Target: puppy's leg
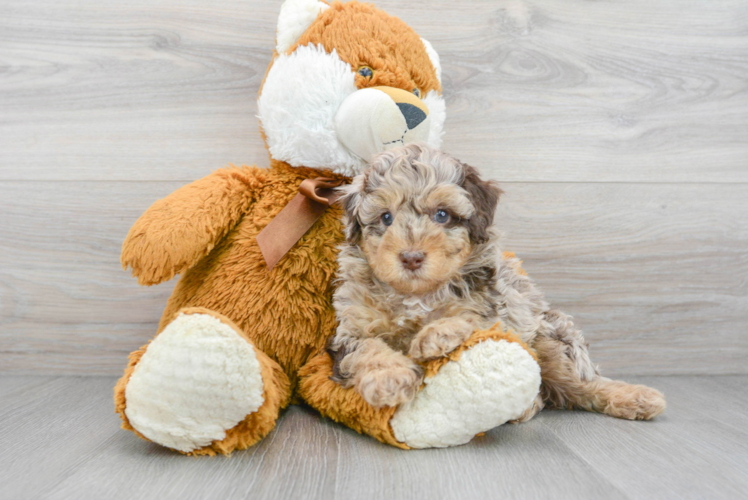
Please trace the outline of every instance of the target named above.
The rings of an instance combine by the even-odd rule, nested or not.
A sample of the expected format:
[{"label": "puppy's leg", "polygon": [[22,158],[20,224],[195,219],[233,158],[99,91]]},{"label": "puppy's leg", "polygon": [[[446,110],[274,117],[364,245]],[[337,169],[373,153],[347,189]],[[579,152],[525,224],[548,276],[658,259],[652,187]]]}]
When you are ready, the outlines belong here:
[{"label": "puppy's leg", "polygon": [[422,382],[423,377],[422,370],[416,363],[404,355],[392,349],[380,339],[370,338],[356,343],[353,350],[346,353],[338,366],[338,371],[344,387],[353,386],[369,404],[375,407],[394,406],[412,400]]},{"label": "puppy's leg", "polygon": [[[521,268],[521,262],[511,254],[506,254],[499,264],[497,280],[497,288],[502,298],[499,309],[501,319],[536,350],[542,370],[541,394],[546,405],[559,408],[575,408],[604,413],[621,418],[636,419],[651,419],[665,410],[665,399],[660,392],[642,385],[633,385],[601,377],[589,357],[588,348],[581,333],[574,325],[570,317],[556,310],[551,310],[542,293]],[[530,418],[542,408],[542,404],[535,404],[518,421],[524,421]]]},{"label": "puppy's leg", "polygon": [[409,356],[416,361],[421,361],[444,356],[454,350],[467,340],[476,328],[476,324],[463,317],[447,317],[429,323],[413,338],[409,350]]},{"label": "puppy's leg", "polygon": [[603,413],[616,417],[634,420],[648,420],[662,413],[666,405],[664,396],[658,391],[647,386],[630,384],[601,377],[590,359],[587,346],[580,331],[576,329],[570,317],[556,310],[551,310],[546,313],[533,345],[538,355],[541,367],[542,381],[541,392],[546,403],[552,407],[573,409],[574,408]]},{"label": "puppy's leg", "polygon": [[521,416],[514,420],[512,420],[508,423],[517,424],[527,422],[543,409],[545,404],[543,398],[542,394],[538,394],[534,400],[533,403]]}]

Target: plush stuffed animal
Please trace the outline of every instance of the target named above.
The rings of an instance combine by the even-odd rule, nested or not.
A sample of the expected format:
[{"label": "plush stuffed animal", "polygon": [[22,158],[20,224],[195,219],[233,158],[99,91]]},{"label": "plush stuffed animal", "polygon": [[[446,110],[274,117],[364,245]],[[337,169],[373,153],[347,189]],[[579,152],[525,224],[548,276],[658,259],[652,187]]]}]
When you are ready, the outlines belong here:
[{"label": "plush stuffed animal", "polygon": [[447,357],[425,364],[426,382],[414,400],[399,407],[372,408],[352,389],[344,389],[331,380],[334,365],[324,346],[337,327],[331,302],[338,244],[342,242],[341,209],[331,203],[329,187],[350,180],[374,153],[409,142],[422,141],[438,148],[445,117],[439,59],[431,45],[400,20],[364,3],[326,3],[315,0],[288,0],[282,5],[277,27],[277,46],[258,98],[259,119],[270,156],[270,170],[251,167],[221,169],[178,190],[153,204],[132,227],[123,245],[122,260],[143,285],[153,285],[181,275],[164,312],[155,339],[130,355],[128,367],[115,388],[115,403],[124,428],[161,445],[189,454],[227,453],[253,445],[273,429],[281,409],[302,399],[326,416],[388,444],[404,448],[440,447],[465,443],[474,436],[521,415],[534,402],[540,387],[540,370],[533,352],[514,335],[500,328],[478,332]]}]

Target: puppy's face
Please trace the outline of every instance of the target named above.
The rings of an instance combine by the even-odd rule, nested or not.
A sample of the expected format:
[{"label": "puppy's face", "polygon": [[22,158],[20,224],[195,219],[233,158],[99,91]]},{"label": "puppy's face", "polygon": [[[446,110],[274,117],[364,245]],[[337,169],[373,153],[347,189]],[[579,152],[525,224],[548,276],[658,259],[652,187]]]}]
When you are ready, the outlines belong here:
[{"label": "puppy's face", "polygon": [[466,262],[475,246],[486,241],[500,192],[494,184],[480,179],[476,170],[443,153],[422,145],[410,145],[383,153],[373,160],[372,166],[354,180],[343,202],[347,216],[346,229],[349,243],[360,247],[375,275],[401,293],[420,295],[435,290],[450,280]]}]

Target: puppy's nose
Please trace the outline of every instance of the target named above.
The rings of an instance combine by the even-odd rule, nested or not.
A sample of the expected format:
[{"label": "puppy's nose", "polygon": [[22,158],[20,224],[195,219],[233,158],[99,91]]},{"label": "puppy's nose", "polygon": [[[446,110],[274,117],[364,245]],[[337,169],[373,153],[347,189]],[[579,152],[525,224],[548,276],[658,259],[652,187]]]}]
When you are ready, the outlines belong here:
[{"label": "puppy's nose", "polygon": [[409,270],[416,270],[420,268],[422,264],[425,259],[425,255],[423,252],[415,251],[404,251],[406,252],[401,252],[399,256],[403,266],[404,267]]}]

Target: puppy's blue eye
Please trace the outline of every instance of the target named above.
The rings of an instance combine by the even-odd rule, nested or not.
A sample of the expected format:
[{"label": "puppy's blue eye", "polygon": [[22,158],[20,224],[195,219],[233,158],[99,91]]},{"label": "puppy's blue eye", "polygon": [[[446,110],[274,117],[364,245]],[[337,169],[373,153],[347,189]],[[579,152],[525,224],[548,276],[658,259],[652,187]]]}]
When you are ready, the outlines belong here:
[{"label": "puppy's blue eye", "polygon": [[366,66],[362,66],[362,67],[358,69],[358,74],[365,78],[370,79],[373,75],[373,71],[370,67]]},{"label": "puppy's blue eye", "polygon": [[390,226],[392,224],[394,219],[391,213],[387,212],[381,216],[382,223],[386,226]]},{"label": "puppy's blue eye", "polygon": [[441,210],[437,210],[434,216],[434,221],[438,223],[443,224],[449,221],[450,217],[448,213],[444,210],[439,209]]}]

